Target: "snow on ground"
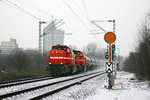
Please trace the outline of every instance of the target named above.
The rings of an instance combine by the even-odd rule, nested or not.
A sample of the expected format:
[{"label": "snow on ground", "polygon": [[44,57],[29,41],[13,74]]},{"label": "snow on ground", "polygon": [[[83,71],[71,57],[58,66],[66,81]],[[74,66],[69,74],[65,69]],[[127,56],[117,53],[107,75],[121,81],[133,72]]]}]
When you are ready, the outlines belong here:
[{"label": "snow on ground", "polygon": [[78,85],[73,86],[69,88],[55,94],[46,98],[43,99],[45,100],[83,100],[94,93],[94,92],[97,88],[97,87],[101,85],[104,80],[104,75],[101,75],[101,76],[91,79],[82,83]]},{"label": "snow on ground", "polygon": [[105,100],[150,100],[150,88],[148,87],[148,83],[150,82],[146,81],[142,82],[137,80],[136,78],[135,80],[135,77],[133,73],[124,72],[122,71],[123,72],[118,72],[117,78],[115,82],[116,82],[115,85],[112,90],[109,90],[103,87],[106,83],[104,82],[98,90],[97,88],[96,94],[91,97],[90,97],[85,100],[100,100],[101,98]]},{"label": "snow on ground", "polygon": [[104,100],[150,100],[150,89],[148,86],[149,82],[147,81],[139,81],[136,79],[135,78],[134,74],[122,71],[117,73],[117,78],[115,81],[115,85],[112,90],[107,90],[109,89],[104,88],[104,84],[105,86],[107,84],[104,75],[97,77],[82,83],[81,85],[77,85],[69,88],[58,93],[53,95],[43,99],[46,100],[101,100],[99,99]]},{"label": "snow on ground", "polygon": [[39,85],[49,84],[55,82],[64,80],[69,79],[71,78],[80,76],[92,73],[93,72],[93,73],[98,71],[96,70],[92,70],[94,71],[89,71],[84,73],[77,74],[70,76],[56,78],[42,81],[27,83],[28,84],[24,84],[13,86],[8,87],[4,88],[0,88],[0,95],[6,94],[7,93],[11,93],[13,90],[13,92],[22,90],[27,89],[34,87],[41,86]]}]

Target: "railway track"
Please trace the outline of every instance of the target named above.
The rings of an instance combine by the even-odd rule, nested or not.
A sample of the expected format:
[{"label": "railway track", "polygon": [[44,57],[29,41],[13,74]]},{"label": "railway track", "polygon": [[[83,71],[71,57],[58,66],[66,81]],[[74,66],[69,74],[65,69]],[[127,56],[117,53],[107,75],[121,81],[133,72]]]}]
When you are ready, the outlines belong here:
[{"label": "railway track", "polygon": [[27,78],[15,80],[8,81],[0,82],[0,85],[7,84],[15,82],[25,81],[30,80],[42,78],[48,77],[50,76],[38,76],[40,77]]},{"label": "railway track", "polygon": [[[95,77],[101,75],[105,73],[104,71],[98,71],[100,72],[89,73],[91,74],[82,75],[78,76],[80,75],[73,77],[75,76],[61,77],[63,78],[52,79],[45,83],[44,82],[45,81],[40,81],[40,83],[44,83],[45,84],[41,84],[43,85],[39,84],[32,87],[25,88],[18,90],[19,89],[8,91],[10,92],[0,94],[0,99],[12,99],[17,100],[15,99],[21,100],[26,99],[24,100],[28,99],[35,100],[43,98],[48,96],[65,89],[75,85],[78,84],[80,84],[85,81]],[[10,87],[6,87],[5,90],[8,90],[9,88]],[[19,85],[17,86],[14,88],[20,88]],[[0,90],[1,92],[1,88]]]},{"label": "railway track", "polygon": [[[30,78],[26,79],[14,80],[15,81],[4,82],[0,83],[0,88],[4,88],[12,86],[24,84],[34,82],[38,82],[39,81],[46,80],[53,79],[53,77],[48,76],[44,76],[42,77]],[[55,78],[57,78],[56,76]]]}]

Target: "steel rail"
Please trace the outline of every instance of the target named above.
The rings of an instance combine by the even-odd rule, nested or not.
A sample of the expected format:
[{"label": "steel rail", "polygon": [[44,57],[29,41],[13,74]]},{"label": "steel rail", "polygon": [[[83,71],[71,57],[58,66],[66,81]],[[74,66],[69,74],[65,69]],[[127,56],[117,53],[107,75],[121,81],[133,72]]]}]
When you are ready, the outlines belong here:
[{"label": "steel rail", "polygon": [[[29,83],[41,81],[45,80],[54,79],[53,77],[44,77],[46,78],[42,77],[44,78],[39,78],[26,80],[22,81],[16,81],[13,83],[10,82],[6,84],[2,84],[1,83],[0,88],[4,88],[13,86],[18,85]],[[60,77],[56,77],[54,78],[58,78]],[[17,82],[18,82],[18,83],[17,84]]]},{"label": "steel rail", "polygon": [[17,82],[29,80],[37,79],[41,78],[50,77],[48,76],[41,76],[39,77],[27,78],[15,80],[12,80],[8,81],[0,82],[0,85],[7,84],[15,82]]},{"label": "steel rail", "polygon": [[96,72],[85,75],[78,76],[73,78],[63,80],[51,83],[45,84],[40,86],[32,87],[27,89],[16,91],[14,92],[1,95],[0,94],[0,99],[4,99],[5,98],[14,96],[20,94],[31,91],[42,88],[53,85],[64,82],[76,79],[83,77],[88,76],[102,72],[105,73],[104,71],[98,71],[100,72]]},{"label": "steel rail", "polygon": [[101,74],[95,75],[90,77],[77,82],[75,82],[71,84],[65,86],[54,90],[50,92],[37,96],[30,99],[31,100],[38,100],[51,95],[61,91],[75,85],[80,84],[83,82],[96,77],[105,73],[106,72],[102,73],[99,73]]}]

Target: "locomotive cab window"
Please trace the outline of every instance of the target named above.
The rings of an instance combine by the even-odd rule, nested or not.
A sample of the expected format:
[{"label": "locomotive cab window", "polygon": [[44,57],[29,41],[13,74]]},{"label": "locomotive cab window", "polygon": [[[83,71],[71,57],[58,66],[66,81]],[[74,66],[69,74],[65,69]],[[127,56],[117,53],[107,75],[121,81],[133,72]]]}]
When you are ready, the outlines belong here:
[{"label": "locomotive cab window", "polygon": [[75,52],[73,53],[79,55],[79,52]]},{"label": "locomotive cab window", "polygon": [[53,47],[52,50],[61,50],[66,51],[66,47]]},{"label": "locomotive cab window", "polygon": [[84,57],[83,56],[80,52],[80,57]]},{"label": "locomotive cab window", "polygon": [[67,53],[69,53],[70,55],[70,51],[67,47]]}]

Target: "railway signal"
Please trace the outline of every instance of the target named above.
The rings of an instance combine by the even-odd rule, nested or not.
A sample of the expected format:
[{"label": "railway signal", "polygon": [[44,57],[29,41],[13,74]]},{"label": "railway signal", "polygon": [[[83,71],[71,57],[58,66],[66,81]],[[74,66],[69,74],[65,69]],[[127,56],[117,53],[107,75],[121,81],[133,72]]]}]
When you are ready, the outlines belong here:
[{"label": "railway signal", "polygon": [[105,52],[105,58],[108,59],[108,52]]},{"label": "railway signal", "polygon": [[112,44],[112,51],[115,51],[115,44]]},{"label": "railway signal", "polygon": [[112,89],[112,87],[114,84],[114,70],[115,66],[114,68],[114,62],[113,62],[115,55],[115,44],[111,44],[114,43],[116,39],[116,35],[112,32],[109,32],[105,34],[104,39],[108,44],[109,45],[108,48],[108,52],[105,53],[105,58],[108,59],[108,63],[107,61],[106,64],[105,63],[107,71],[105,72],[107,72],[108,82],[108,88],[111,89]]},{"label": "railway signal", "polygon": [[[93,24],[101,30],[105,32],[106,33],[104,37],[105,42],[109,44],[108,45],[107,48],[108,46],[107,51],[105,54],[105,58],[108,59],[108,62],[105,63],[106,67],[105,67],[107,71],[106,70],[109,81],[108,79],[108,86],[109,84],[108,88],[111,89],[114,84],[114,74],[113,76],[114,71],[113,73],[115,67],[113,66],[115,65],[112,59],[112,57],[114,57],[114,55],[113,55],[115,50],[116,49],[111,47],[114,46],[114,47],[116,46],[111,44],[114,43],[116,39],[116,35],[114,34],[116,29],[115,30],[116,24],[115,20],[104,20],[102,21],[91,21],[92,25]],[[96,22],[113,22],[113,32],[108,32],[97,24]]]},{"label": "railway signal", "polygon": [[116,40],[116,36],[113,32],[109,32],[107,33],[106,33],[104,37],[105,41],[109,44],[114,42]]},{"label": "railway signal", "polygon": [[115,56],[115,44],[112,44],[112,60],[114,60]]}]

